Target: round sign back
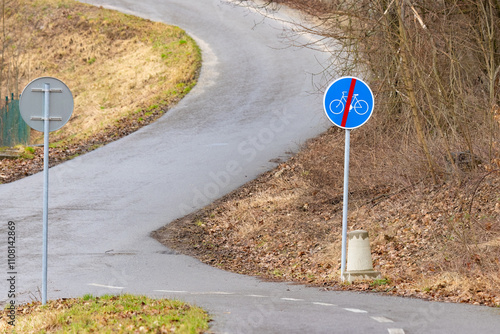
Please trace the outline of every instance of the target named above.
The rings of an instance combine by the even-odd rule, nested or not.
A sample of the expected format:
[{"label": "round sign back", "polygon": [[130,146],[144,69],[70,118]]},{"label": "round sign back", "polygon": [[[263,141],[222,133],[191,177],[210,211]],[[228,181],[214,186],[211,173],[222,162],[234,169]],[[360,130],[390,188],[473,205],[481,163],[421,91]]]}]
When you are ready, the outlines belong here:
[{"label": "round sign back", "polygon": [[74,107],[74,102],[72,94],[68,87],[64,83],[58,79],[50,77],[42,77],[34,80],[25,87],[21,95],[19,103],[20,113],[23,119],[29,126],[35,130],[42,132],[44,131],[44,107],[46,88],[48,86],[49,98],[49,108],[50,112],[49,117],[49,132],[56,131],[66,124],[72,115]]},{"label": "round sign back", "polygon": [[374,105],[374,99],[372,91],[366,83],[360,79],[353,77],[341,77],[332,83],[325,92],[324,97],[324,107],[327,117],[336,125],[344,129],[352,129],[362,126],[371,116]]}]

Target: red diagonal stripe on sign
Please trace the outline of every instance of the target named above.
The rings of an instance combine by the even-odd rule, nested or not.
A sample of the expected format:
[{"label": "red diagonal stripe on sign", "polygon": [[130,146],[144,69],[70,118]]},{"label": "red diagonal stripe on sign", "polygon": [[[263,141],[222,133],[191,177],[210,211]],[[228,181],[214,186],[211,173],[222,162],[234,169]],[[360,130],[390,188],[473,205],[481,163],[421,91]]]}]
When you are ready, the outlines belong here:
[{"label": "red diagonal stripe on sign", "polygon": [[343,115],[341,126],[345,128],[346,124],[350,108],[352,98],[356,82],[356,78],[352,78],[348,95],[346,103],[345,108]]}]

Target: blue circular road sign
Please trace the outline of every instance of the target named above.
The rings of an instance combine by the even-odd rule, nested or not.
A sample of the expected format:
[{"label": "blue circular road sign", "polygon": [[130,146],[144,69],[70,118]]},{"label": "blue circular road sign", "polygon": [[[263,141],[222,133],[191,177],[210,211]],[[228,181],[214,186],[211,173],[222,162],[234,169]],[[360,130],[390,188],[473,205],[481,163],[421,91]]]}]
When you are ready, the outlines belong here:
[{"label": "blue circular road sign", "polygon": [[323,101],[326,114],[329,119],[337,126],[344,129],[354,129],[366,123],[371,116],[374,105],[374,99],[372,91],[366,83],[360,79],[355,77],[341,77],[332,83],[325,92]]}]

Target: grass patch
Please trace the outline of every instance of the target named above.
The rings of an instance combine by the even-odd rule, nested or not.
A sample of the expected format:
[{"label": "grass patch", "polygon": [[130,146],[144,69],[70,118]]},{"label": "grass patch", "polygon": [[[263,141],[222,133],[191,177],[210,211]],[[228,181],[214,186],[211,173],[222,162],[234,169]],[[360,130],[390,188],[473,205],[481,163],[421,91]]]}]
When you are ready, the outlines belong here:
[{"label": "grass patch", "polygon": [[21,155],[22,158],[27,159],[33,159],[35,157],[34,152],[35,154],[35,149],[32,147],[25,147],[22,154]]},{"label": "grass patch", "polygon": [[383,285],[387,285],[391,283],[389,279],[385,278],[381,279],[376,279],[371,282],[370,281],[370,286],[375,287],[381,286]]},{"label": "grass patch", "polygon": [[182,302],[163,299],[154,299],[143,296],[137,296],[127,294],[118,296],[112,295],[106,295],[99,297],[88,295],[75,299],[62,299],[54,301],[48,301],[44,307],[39,302],[18,306],[15,327],[7,324],[8,319],[4,310],[0,323],[0,332],[5,333],[172,333],[202,333],[208,329],[209,318],[206,312],[201,309]]}]

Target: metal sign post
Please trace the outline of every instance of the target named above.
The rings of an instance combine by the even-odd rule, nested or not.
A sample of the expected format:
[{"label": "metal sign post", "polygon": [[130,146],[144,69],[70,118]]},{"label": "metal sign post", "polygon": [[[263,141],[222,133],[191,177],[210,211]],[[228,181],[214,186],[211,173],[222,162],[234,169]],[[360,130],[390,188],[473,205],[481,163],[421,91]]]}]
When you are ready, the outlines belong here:
[{"label": "metal sign post", "polygon": [[353,77],[342,77],[333,82],[327,89],[324,94],[323,105],[327,116],[333,124],[341,128],[346,130],[345,137],[344,185],[343,200],[342,237],[341,272],[341,279],[344,280],[344,275],[346,263],[347,218],[348,214],[348,197],[349,175],[350,139],[350,133],[351,129],[357,128],[366,123],[371,116],[374,105],[374,99],[372,91],[365,82],[360,79]]},{"label": "metal sign post", "polygon": [[49,118],[50,114],[50,84],[45,83],[44,86],[44,136],[44,166],[43,205],[43,238],[42,275],[42,304],[45,305],[47,300],[47,273],[48,251],[48,202],[49,162],[49,134],[50,122]]},{"label": "metal sign post", "polygon": [[[27,124],[35,130],[44,132],[44,166],[43,177],[44,181],[43,188],[43,237],[42,272],[42,304],[45,305],[47,301],[47,275],[48,253],[48,203],[49,171],[49,133],[62,127],[70,118],[74,107],[72,94],[66,85],[57,79],[48,77],[43,77],[34,80],[25,87],[20,99],[20,111],[21,115]],[[57,98],[55,94],[51,101],[51,93],[59,93]],[[57,87],[59,88],[51,88],[51,85]]]}]

